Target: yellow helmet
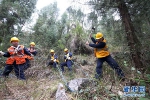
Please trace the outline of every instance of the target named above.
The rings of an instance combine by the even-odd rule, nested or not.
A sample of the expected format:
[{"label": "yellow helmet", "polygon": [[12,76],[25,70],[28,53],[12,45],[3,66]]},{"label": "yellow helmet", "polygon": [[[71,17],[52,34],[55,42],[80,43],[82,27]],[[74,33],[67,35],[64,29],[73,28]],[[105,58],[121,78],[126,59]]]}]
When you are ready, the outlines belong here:
[{"label": "yellow helmet", "polygon": [[65,47],[64,52],[68,51],[67,47],[66,49]]},{"label": "yellow helmet", "polygon": [[32,42],[29,44],[35,46],[35,44],[36,43]]},{"label": "yellow helmet", "polygon": [[19,42],[19,39],[16,37],[12,37],[10,40],[10,42],[16,41]]},{"label": "yellow helmet", "polygon": [[50,53],[56,52],[52,49],[51,48]]},{"label": "yellow helmet", "polygon": [[96,39],[99,39],[103,37],[103,34],[99,32],[96,34]]}]

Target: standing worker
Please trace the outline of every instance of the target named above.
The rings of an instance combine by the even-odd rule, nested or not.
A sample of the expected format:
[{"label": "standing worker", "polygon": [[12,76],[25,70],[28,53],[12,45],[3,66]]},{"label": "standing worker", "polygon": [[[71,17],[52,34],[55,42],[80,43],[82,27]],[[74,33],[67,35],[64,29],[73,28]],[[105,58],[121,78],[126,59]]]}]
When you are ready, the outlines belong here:
[{"label": "standing worker", "polygon": [[33,55],[32,57],[28,55],[26,55],[26,65],[24,66],[24,70],[28,69],[31,65],[30,60],[33,60],[34,59],[33,56],[36,56],[37,52],[35,49],[35,43],[33,42],[30,43],[30,48],[28,48],[29,52]]},{"label": "standing worker", "polygon": [[72,63],[71,59],[72,57],[72,53],[68,52],[68,49],[66,48],[64,49],[65,55],[64,57],[65,61],[65,62],[61,64],[61,69],[63,73],[64,71],[64,66],[67,66],[70,72],[72,69]]},{"label": "standing worker", "polygon": [[48,66],[51,65],[53,65],[54,68],[56,68],[56,66],[59,62],[58,57],[55,53],[55,52],[52,48],[50,51],[50,63],[49,61]]},{"label": "standing worker", "polygon": [[124,80],[125,79],[124,76],[125,78],[124,74],[121,69],[118,65],[116,61],[112,58],[108,50],[108,48],[106,44],[106,40],[104,38],[102,33],[98,32],[96,35],[96,41],[90,34],[90,37],[94,44],[90,44],[87,40],[86,45],[90,45],[89,46],[94,48],[94,52],[95,56],[97,59],[97,65],[96,70],[97,74],[95,74],[95,78],[98,79],[100,79],[102,72],[102,65],[105,60],[117,73],[119,77],[120,78]]},{"label": "standing worker", "polygon": [[16,37],[12,37],[10,41],[12,45],[12,46],[8,48],[8,52],[5,52],[5,53],[1,51],[0,50],[0,55],[6,57],[8,57],[6,61],[6,65],[3,73],[3,77],[4,75],[5,77],[9,75],[9,74],[13,69],[14,67],[15,74],[18,79],[25,80],[24,70],[24,66],[26,62],[25,58],[25,54],[26,55],[32,56],[30,52],[22,45],[19,45],[19,39]]}]

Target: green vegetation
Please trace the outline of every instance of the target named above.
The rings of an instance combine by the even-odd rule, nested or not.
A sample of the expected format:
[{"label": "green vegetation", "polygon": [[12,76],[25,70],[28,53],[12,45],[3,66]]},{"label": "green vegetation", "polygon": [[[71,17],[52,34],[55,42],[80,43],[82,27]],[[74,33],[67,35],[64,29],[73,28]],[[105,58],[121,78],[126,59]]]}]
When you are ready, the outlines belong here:
[{"label": "green vegetation", "polygon": [[[85,5],[89,7],[91,11],[90,13],[86,14],[79,8],[72,6],[68,7],[65,12],[61,15],[59,14],[59,10],[57,6],[57,1],[41,9],[38,13],[38,18],[33,26],[27,31],[22,31],[23,26],[31,21],[30,16],[36,11],[35,7],[37,0],[0,0],[0,50],[7,51],[7,49],[10,45],[9,41],[12,36],[16,36],[20,39],[20,43],[28,47],[30,42],[33,41],[36,43],[36,47],[38,54],[35,59],[32,63],[32,67],[26,72],[27,82],[21,82],[15,78],[9,78],[5,80],[2,78],[0,78],[0,95],[4,100],[11,99],[15,99],[19,100],[25,98],[29,100],[52,100],[55,98],[55,94],[57,87],[58,83],[63,82],[60,77],[58,72],[45,66],[46,60],[50,49],[54,49],[59,56],[60,63],[63,61],[63,50],[66,46],[73,54],[73,59],[79,64],[83,65],[83,70],[88,73],[89,77],[94,80],[96,85],[83,87],[76,93],[71,93],[67,90],[67,95],[74,100],[122,100],[122,96],[119,95],[118,91],[123,92],[122,87],[126,85],[130,85],[133,83],[146,86],[146,98],[133,98],[133,100],[148,100],[150,97],[150,89],[149,91],[150,83],[150,38],[150,33],[150,1],[148,0],[87,0],[83,6]],[[85,45],[85,41],[90,41],[89,36],[91,32],[93,36],[99,31],[103,33],[104,37],[107,41],[111,54],[119,64],[128,79],[124,82],[120,82],[114,72],[110,67],[110,66],[104,63],[103,68],[103,80],[98,81],[93,78],[94,77],[96,62],[93,53],[93,49]],[[68,81],[72,79],[77,78],[86,77],[79,68],[74,66],[73,69],[74,73],[71,75],[67,72],[67,68],[65,68],[66,72],[64,75]],[[3,68],[6,58],[0,58],[0,72]],[[80,0],[73,0],[76,6],[81,5]],[[132,98],[126,98],[126,100],[130,100]],[[93,27],[96,30],[92,30]],[[87,63],[84,65],[85,61]],[[16,90],[18,92],[13,92]]]}]

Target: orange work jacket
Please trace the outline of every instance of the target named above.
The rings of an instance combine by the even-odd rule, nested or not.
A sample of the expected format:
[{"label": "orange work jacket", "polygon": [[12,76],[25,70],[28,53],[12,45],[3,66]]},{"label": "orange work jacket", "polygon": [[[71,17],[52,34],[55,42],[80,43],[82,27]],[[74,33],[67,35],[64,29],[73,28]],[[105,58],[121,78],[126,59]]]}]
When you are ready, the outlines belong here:
[{"label": "orange work jacket", "polygon": [[26,62],[24,52],[24,46],[22,45],[18,45],[18,47],[17,48],[13,46],[12,45],[9,49],[8,47],[8,51],[10,55],[10,56],[8,59],[7,57],[6,64],[13,64],[16,60],[16,64],[22,64]]}]

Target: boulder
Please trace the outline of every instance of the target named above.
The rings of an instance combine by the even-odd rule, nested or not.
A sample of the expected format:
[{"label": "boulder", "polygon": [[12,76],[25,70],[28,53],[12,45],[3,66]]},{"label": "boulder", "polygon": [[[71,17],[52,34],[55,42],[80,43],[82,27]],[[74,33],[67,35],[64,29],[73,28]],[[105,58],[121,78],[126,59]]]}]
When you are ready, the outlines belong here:
[{"label": "boulder", "polygon": [[65,92],[65,89],[62,83],[59,83],[58,86],[58,88],[56,92],[56,100],[69,100]]},{"label": "boulder", "polygon": [[87,78],[76,78],[78,79],[74,79],[68,82],[68,87],[74,92],[79,90],[79,87],[82,87],[80,86],[86,82],[87,82],[91,81]]}]

